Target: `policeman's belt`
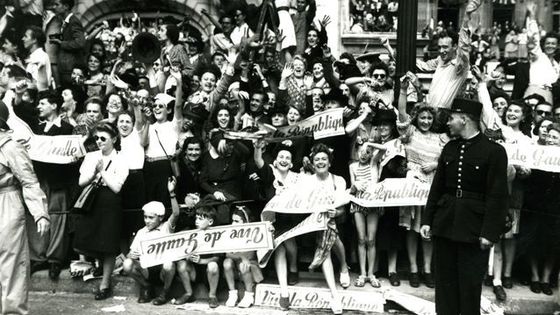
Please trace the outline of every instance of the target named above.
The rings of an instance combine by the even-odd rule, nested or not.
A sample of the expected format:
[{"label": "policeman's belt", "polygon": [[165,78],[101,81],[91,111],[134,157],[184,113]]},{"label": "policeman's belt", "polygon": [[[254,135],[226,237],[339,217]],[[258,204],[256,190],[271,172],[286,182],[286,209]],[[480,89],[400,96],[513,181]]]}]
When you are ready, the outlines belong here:
[{"label": "policeman's belt", "polygon": [[485,201],[485,194],[481,193],[467,191],[460,189],[457,189],[453,190],[448,190],[446,193],[452,197],[459,199],[472,199]]}]

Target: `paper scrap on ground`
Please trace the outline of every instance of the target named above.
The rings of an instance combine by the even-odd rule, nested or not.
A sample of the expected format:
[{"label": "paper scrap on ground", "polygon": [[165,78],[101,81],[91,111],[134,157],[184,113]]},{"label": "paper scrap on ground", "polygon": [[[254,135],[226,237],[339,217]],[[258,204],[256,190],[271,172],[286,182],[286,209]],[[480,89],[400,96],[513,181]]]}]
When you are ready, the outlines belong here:
[{"label": "paper scrap on ground", "polygon": [[125,306],[121,304],[119,305],[118,305],[110,307],[102,308],[101,311],[111,313],[117,313],[126,311]]},{"label": "paper scrap on ground", "polygon": [[[394,302],[413,313],[419,315],[436,315],[435,303],[409,294],[403,293],[393,289],[389,289],[384,292],[384,298]],[[483,296],[481,296],[480,311],[482,315],[504,315],[504,309]]]}]

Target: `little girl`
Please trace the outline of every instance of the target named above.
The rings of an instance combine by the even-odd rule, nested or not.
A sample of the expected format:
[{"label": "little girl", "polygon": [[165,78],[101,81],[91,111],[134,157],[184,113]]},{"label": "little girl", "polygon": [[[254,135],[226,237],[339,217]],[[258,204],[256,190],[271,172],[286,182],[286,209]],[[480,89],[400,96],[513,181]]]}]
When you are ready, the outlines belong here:
[{"label": "little girl", "polygon": [[[233,307],[236,305],[241,308],[248,308],[254,304],[254,288],[255,284],[261,282],[263,278],[262,274],[257,262],[256,256],[256,252],[252,251],[253,252],[231,253],[227,253],[223,263],[224,273],[229,290],[229,296],[225,304],[227,307]],[[248,223],[250,222],[247,207],[237,207],[237,209],[233,211],[232,218],[232,225]],[[245,293],[241,301],[237,305],[238,297],[238,292],[235,287],[235,276],[236,270],[244,282],[245,288]]]},{"label": "little girl", "polygon": [[[378,220],[382,213],[383,208],[366,208],[351,202],[350,213],[354,215],[358,238],[358,250],[360,269],[360,274],[356,279],[354,285],[357,287],[363,287],[368,280],[372,286],[377,288],[380,287],[380,283],[376,278],[374,274],[374,268],[376,252],[375,242]],[[384,150],[381,145],[366,142],[358,148],[358,161],[354,162],[349,166],[350,170],[351,192],[358,198],[363,194],[371,183],[376,183],[379,177],[378,170],[378,164]],[[366,274],[366,260],[367,262],[367,277]]]}]

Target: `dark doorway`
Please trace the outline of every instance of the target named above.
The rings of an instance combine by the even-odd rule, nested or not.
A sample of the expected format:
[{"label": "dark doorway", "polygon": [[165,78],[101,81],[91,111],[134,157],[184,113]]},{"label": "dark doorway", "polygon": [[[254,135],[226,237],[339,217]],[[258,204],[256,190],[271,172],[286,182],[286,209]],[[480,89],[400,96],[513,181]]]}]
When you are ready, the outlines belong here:
[{"label": "dark doorway", "polygon": [[513,21],[514,15],[515,4],[502,4],[494,3],[493,10],[493,21],[498,24],[500,25],[504,25],[506,21],[510,23],[510,26]]},{"label": "dark doorway", "polygon": [[440,20],[444,23],[445,27],[447,27],[451,24],[456,30],[459,22],[459,5],[450,5],[444,4],[440,2],[439,6],[438,7],[438,16],[437,14],[438,19],[437,24]]}]

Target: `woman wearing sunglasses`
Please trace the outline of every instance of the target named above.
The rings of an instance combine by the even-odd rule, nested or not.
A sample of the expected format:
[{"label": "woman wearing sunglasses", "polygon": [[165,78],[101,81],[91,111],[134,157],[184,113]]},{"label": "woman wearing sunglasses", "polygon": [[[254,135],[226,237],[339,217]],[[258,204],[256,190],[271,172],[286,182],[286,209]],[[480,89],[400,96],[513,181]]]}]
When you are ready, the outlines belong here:
[{"label": "woman wearing sunglasses", "polygon": [[119,242],[121,237],[122,215],[122,202],[120,192],[129,172],[126,158],[120,154],[120,140],[118,130],[110,123],[99,123],[95,129],[94,138],[99,150],[87,153],[80,168],[79,186],[84,187],[94,182],[98,182],[100,186],[97,190],[92,206],[86,213],[77,217],[75,229],[74,248],[78,253],[91,257],[99,258],[102,262],[103,274],[99,289],[95,294],[95,300],[107,299],[111,294],[111,277],[115,264],[115,258],[120,252]]},{"label": "woman wearing sunglasses", "polygon": [[173,174],[173,168],[174,166],[170,160],[174,155],[182,126],[183,113],[182,106],[183,102],[182,77],[181,73],[177,71],[171,71],[170,75],[177,83],[177,87],[175,90],[175,98],[167,94],[160,93],[155,96],[151,111],[155,122],[147,127],[145,132],[141,132],[141,140],[145,145],[145,158],[144,171],[146,194],[146,200],[156,201],[160,201],[167,207],[171,207],[167,186],[168,178],[178,174]]},{"label": "woman wearing sunglasses", "polygon": [[388,81],[389,77],[389,69],[387,65],[381,61],[377,61],[372,64],[370,70],[371,76],[347,78],[344,83],[349,86],[350,90],[358,91],[362,93],[368,92],[372,96],[379,96],[382,104],[386,104],[383,109],[391,108],[394,101],[394,93],[391,85]]}]

